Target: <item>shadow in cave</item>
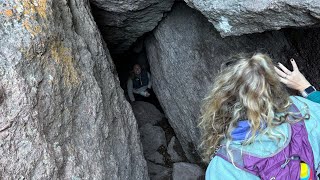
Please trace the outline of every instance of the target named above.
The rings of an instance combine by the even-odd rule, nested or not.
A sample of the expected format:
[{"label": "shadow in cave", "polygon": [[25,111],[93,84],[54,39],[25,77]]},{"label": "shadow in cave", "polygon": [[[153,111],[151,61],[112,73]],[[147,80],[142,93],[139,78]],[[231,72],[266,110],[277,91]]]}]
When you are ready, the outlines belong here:
[{"label": "shadow in cave", "polygon": [[[125,52],[121,54],[116,54],[112,55],[117,71],[120,82],[120,85],[124,92],[126,98],[130,103],[130,100],[128,94],[127,84],[128,80],[133,72],[133,67],[135,64],[139,64],[142,70],[147,71],[151,76],[151,80],[152,78],[152,74],[150,70],[150,68],[147,57],[144,44],[144,38],[147,36],[142,36],[132,45],[130,49]],[[158,100],[156,95],[153,90],[153,87],[147,91],[151,94],[150,95],[149,97],[145,97],[134,93],[135,100],[138,101],[143,101],[148,102],[156,106],[156,108],[161,111],[160,112],[164,113],[164,112]]]}]

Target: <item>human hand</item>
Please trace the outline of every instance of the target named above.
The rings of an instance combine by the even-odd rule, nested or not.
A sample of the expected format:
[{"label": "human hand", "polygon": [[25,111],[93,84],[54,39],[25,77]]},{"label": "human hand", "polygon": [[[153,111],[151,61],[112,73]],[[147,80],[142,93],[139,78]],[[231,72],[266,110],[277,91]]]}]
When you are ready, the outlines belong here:
[{"label": "human hand", "polygon": [[148,97],[150,96],[150,93],[146,90],[144,91],[143,91],[139,93],[141,96]]},{"label": "human hand", "polygon": [[288,87],[299,91],[302,92],[311,85],[306,79],[303,74],[302,75],[298,68],[298,67],[294,59],[290,59],[291,65],[292,63],[293,70],[292,72],[285,67],[285,66],[280,63],[278,63],[279,68],[275,67],[275,70],[276,72],[279,76],[280,81]]}]

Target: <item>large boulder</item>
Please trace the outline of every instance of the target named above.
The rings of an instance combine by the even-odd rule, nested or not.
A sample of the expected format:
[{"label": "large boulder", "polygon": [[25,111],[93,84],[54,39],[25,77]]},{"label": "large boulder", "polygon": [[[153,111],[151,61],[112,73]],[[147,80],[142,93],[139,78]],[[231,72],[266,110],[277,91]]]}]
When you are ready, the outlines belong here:
[{"label": "large boulder", "polygon": [[158,164],[165,165],[164,158],[162,154],[161,154],[157,151],[151,154],[146,154],[145,157],[148,161]]},{"label": "large boulder", "polygon": [[181,162],[179,163],[174,163],[173,166],[172,180],[200,180],[204,179],[204,171],[202,168],[195,164]]},{"label": "large boulder", "polygon": [[151,162],[147,161],[148,166],[148,170],[150,178],[150,180],[170,180],[172,176],[172,168],[168,168]]},{"label": "large boulder", "polygon": [[147,168],[137,130],[137,124],[130,106],[124,98],[109,52],[105,50],[103,42],[93,18],[87,1],[69,0],[54,0],[26,1],[8,1],[0,6],[0,139],[0,159],[1,179],[139,179],[143,180],[148,179]]},{"label": "large boulder", "polygon": [[108,45],[108,47],[113,54],[120,54],[126,50],[136,41],[138,37],[142,36],[143,34],[152,30],[156,27],[158,23],[163,17],[165,12],[169,12],[175,0],[134,0],[136,1],[128,0],[89,0],[93,5],[93,13],[98,24],[101,32]]},{"label": "large boulder", "polygon": [[162,146],[166,148],[167,146],[165,135],[165,133],[162,128],[158,126],[154,126],[149,123],[146,124],[140,128],[141,137],[141,141],[143,146],[145,156],[149,157],[153,154],[158,150],[160,146]]},{"label": "large boulder", "polygon": [[138,126],[141,127],[146,124],[149,123],[153,125],[155,125],[161,121],[163,120],[164,116],[154,105],[148,102],[140,101],[134,101],[136,102],[132,102],[132,108],[135,116],[137,120]]},{"label": "large boulder", "polygon": [[222,36],[238,35],[262,32],[269,30],[277,30],[288,27],[303,27],[317,25],[320,21],[320,1],[316,0],[262,0],[258,1],[254,0],[201,0],[183,0],[190,6],[198,10],[207,17],[207,18],[214,26],[218,30]]},{"label": "large boulder", "polygon": [[167,151],[170,156],[171,162],[179,162],[183,161],[183,157],[182,159],[181,154],[185,154],[179,149],[181,149],[180,145],[177,141],[175,137],[172,137],[169,144],[168,145]]},{"label": "large boulder", "polygon": [[275,60],[275,62],[286,59],[285,54],[292,54],[291,44],[287,40],[282,32],[269,32],[260,34],[246,35],[239,37],[230,37],[222,38],[212,25],[202,14],[182,3],[177,3],[173,8],[172,12],[163,20],[146,40],[146,49],[153,77],[153,88],[183,148],[187,157],[191,162],[195,162],[198,154],[196,150],[199,143],[200,132],[197,126],[200,113],[200,107],[201,101],[205,96],[213,82],[214,75],[218,73],[222,65],[230,55],[242,52],[252,52],[259,51],[269,53]]}]

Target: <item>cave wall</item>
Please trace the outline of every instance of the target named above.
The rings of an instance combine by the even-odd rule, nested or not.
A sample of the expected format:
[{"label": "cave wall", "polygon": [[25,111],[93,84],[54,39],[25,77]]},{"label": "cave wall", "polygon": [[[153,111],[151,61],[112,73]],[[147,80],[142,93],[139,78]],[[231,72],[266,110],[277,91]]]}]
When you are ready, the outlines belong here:
[{"label": "cave wall", "polygon": [[297,53],[291,42],[287,40],[285,33],[279,31],[265,32],[265,33],[222,38],[219,33],[214,27],[202,14],[182,3],[177,3],[172,10],[145,41],[147,54],[153,78],[153,88],[168,118],[171,125],[175,131],[189,160],[193,162],[197,160],[198,153],[196,148],[199,143],[200,132],[197,126],[201,101],[203,99],[213,83],[213,79],[220,69],[222,65],[230,55],[246,52],[249,53],[260,52],[267,53],[273,58],[275,62],[286,62],[288,58]]},{"label": "cave wall", "polygon": [[66,0],[23,0],[19,1],[7,1],[0,4],[0,132],[0,179],[148,179],[146,163],[143,155],[136,122],[130,106],[123,95],[112,60],[93,19],[88,1]]},{"label": "cave wall", "polygon": [[112,54],[117,55],[121,54],[130,48],[130,47],[137,39],[145,33],[153,30],[157,25],[159,21],[163,18],[164,14],[170,10],[175,0],[137,0],[133,1],[113,0],[89,0],[93,5],[93,12],[95,19],[99,26],[99,28],[105,40],[108,44],[108,48],[111,50]]},{"label": "cave wall", "polygon": [[270,30],[277,30],[290,27],[307,27],[319,25],[320,15],[320,1],[316,0],[273,0],[236,0],[238,1],[230,0],[225,0],[221,1],[217,0],[184,0],[189,6],[194,8],[202,13],[210,21],[223,37],[228,36],[237,36],[247,34],[262,32]]},{"label": "cave wall", "polygon": [[[320,33],[320,28],[302,28],[298,29],[286,29],[280,30],[285,34],[287,38],[292,44],[292,48],[297,52],[292,56],[296,61],[299,67],[299,69],[306,77],[310,82],[313,85],[318,89],[320,89],[320,36],[319,31]],[[291,67],[291,64],[287,63],[287,67]]]}]

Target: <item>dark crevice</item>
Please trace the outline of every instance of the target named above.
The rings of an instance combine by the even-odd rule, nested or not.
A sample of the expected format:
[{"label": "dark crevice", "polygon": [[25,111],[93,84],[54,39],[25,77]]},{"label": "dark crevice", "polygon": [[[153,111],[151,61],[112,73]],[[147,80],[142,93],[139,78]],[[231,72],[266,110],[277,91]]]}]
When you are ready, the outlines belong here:
[{"label": "dark crevice", "polygon": [[[319,62],[320,56],[320,36],[319,32],[320,28],[298,28],[300,29],[294,28],[288,28],[281,30],[285,35],[288,40],[292,45],[293,49],[291,53],[286,56],[291,58],[291,57],[295,59],[299,67],[299,69],[314,86],[319,89],[320,88],[319,84],[320,80]],[[288,57],[287,63],[286,61],[285,64],[288,67],[292,67]]]}]

